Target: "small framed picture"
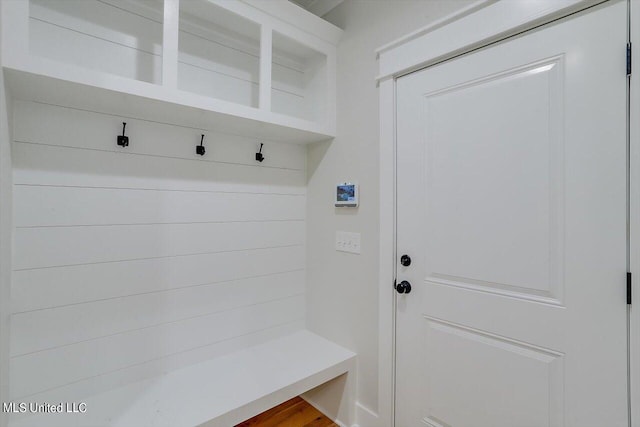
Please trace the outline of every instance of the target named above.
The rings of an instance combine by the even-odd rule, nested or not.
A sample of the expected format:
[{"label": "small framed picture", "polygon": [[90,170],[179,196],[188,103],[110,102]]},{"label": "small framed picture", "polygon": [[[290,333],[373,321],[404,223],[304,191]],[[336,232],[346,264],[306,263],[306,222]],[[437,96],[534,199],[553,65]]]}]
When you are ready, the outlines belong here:
[{"label": "small framed picture", "polygon": [[357,207],[359,198],[358,191],[358,185],[353,183],[339,183],[336,188],[336,192],[335,207]]}]

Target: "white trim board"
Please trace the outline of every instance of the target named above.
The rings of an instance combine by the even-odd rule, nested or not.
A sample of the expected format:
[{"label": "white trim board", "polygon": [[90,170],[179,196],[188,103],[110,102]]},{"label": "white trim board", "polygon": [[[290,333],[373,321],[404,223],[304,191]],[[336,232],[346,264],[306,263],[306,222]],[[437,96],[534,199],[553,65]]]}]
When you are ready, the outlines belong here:
[{"label": "white trim board", "polygon": [[378,410],[378,423],[380,427],[394,425],[394,401],[395,325],[396,294],[392,286],[395,275],[395,256],[396,246],[395,241],[396,169],[395,111],[396,101],[395,96],[396,88],[395,79],[388,79],[381,82],[379,87],[380,99],[380,170],[380,188],[379,201],[380,205],[379,244],[379,343]]},{"label": "white trim board", "polygon": [[[380,224],[379,281],[379,351],[378,414],[375,425],[381,427],[394,426],[395,296],[392,285],[395,274],[395,214],[396,94],[396,78],[406,74],[555,20],[602,2],[602,0],[542,0],[535,2],[515,2],[507,0],[479,0],[471,5],[428,26],[377,49],[379,68],[378,78],[380,101],[380,198],[379,202]],[[630,312],[631,322],[631,356],[632,402],[640,402],[640,303],[640,185],[640,120],[636,119],[631,122],[631,269],[633,273],[633,304]],[[640,7],[632,0],[632,40],[634,48],[633,60],[634,70],[640,70],[638,46],[640,46]],[[631,97],[631,117],[640,117],[640,96]],[[640,403],[632,408],[632,427],[640,427]],[[640,94],[640,79],[636,78],[632,80],[632,94]],[[468,32],[467,28],[478,28],[477,32]]]},{"label": "white trim board", "polygon": [[632,119],[630,125],[630,256],[630,270],[633,274],[632,293],[632,304],[630,308],[631,386],[631,399],[632,405],[631,409],[632,427],[640,427],[640,287],[640,169],[640,111],[640,79],[638,79],[638,70],[640,70],[640,53],[637,48],[640,44],[640,4],[631,0],[631,37],[633,49],[632,56],[632,67],[636,75],[631,77],[631,94],[630,115]]},{"label": "white trim board", "polygon": [[[499,40],[602,2],[604,0],[543,0],[527,2],[480,0],[470,6],[431,25],[380,48],[376,51],[379,57],[379,68],[378,81],[399,76]],[[468,31],[469,27],[477,30],[472,32]]]},{"label": "white trim board", "polygon": [[[12,215],[13,209],[13,184],[11,143],[12,101],[5,91],[3,79],[0,75],[0,401],[4,402],[9,400],[9,357],[10,327],[12,264],[13,221]],[[7,420],[8,414],[0,413],[0,426],[5,427]]]},{"label": "white trim board", "polygon": [[439,19],[415,31],[405,35],[374,50],[378,59],[381,54],[407,43],[448,24],[470,14],[499,0],[477,0],[471,4]]}]

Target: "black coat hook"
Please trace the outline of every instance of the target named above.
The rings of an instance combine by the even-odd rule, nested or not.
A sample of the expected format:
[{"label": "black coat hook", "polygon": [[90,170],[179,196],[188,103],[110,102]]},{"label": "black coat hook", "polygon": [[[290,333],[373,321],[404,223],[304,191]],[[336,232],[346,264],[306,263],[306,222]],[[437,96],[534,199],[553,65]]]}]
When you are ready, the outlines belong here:
[{"label": "black coat hook", "polygon": [[265,158],[264,157],[262,153],[262,148],[264,144],[262,143],[261,142],[259,152],[256,153],[255,156],[256,161],[261,162],[263,162]]},{"label": "black coat hook", "polygon": [[123,122],[123,126],[122,135],[117,136],[117,145],[120,146],[124,147],[128,147],[129,143],[129,137],[125,136],[125,134],[126,122]]},{"label": "black coat hook", "polygon": [[201,140],[200,145],[197,145],[196,148],[196,154],[203,156],[205,153],[205,147],[203,146],[204,134],[201,135]]}]

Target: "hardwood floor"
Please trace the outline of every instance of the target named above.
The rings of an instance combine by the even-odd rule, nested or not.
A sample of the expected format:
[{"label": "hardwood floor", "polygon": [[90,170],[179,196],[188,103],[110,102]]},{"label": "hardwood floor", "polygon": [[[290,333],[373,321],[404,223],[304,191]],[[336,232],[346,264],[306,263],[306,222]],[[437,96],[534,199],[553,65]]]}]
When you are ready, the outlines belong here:
[{"label": "hardwood floor", "polygon": [[296,397],[256,416],[235,426],[237,427],[338,427],[336,424],[300,397]]}]

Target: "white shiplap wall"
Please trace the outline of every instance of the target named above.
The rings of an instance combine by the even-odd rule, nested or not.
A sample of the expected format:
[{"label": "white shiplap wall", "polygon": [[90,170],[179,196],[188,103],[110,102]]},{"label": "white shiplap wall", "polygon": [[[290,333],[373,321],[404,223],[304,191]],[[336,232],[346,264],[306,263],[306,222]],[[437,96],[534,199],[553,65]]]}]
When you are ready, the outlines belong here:
[{"label": "white shiplap wall", "polygon": [[[15,400],[69,399],[89,395],[121,384],[183,366],[288,333],[304,327],[306,158],[305,147],[265,141],[265,163],[259,164],[253,160],[258,141],[218,133],[19,100],[14,105],[13,150],[14,253],[11,310],[11,397]],[[125,120],[131,145],[125,149],[115,144]],[[194,153],[203,132],[207,154],[202,158]]]}]

